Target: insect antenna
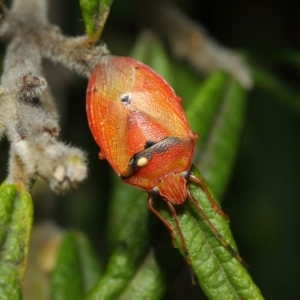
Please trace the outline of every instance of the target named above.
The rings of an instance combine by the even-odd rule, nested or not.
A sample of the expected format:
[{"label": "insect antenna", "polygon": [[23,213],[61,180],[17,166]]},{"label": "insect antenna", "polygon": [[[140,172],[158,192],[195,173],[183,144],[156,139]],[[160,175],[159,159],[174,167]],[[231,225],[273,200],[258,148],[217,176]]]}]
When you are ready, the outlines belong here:
[{"label": "insect antenna", "polygon": [[[244,267],[249,268],[249,266],[245,261],[238,253],[237,251],[233,249],[233,248],[227,241],[220,233],[217,229],[212,223],[203,210],[194,198],[189,189],[188,190],[188,197],[190,201],[201,215],[203,218],[207,223],[213,232],[220,241],[225,248],[230,252],[232,256],[236,258]],[[207,196],[210,195],[210,197],[213,197],[209,194],[208,193]],[[207,187],[206,190],[208,191]]]}]

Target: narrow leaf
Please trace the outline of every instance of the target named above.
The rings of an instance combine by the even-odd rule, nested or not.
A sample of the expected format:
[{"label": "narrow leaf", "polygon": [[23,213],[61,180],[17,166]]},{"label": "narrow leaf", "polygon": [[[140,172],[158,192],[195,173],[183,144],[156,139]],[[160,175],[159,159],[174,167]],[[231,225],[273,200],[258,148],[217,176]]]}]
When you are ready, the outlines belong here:
[{"label": "narrow leaf", "polygon": [[[187,242],[193,268],[200,285],[209,299],[263,299],[258,288],[253,282],[245,267],[228,251],[216,236],[208,224],[199,214],[189,202],[189,206],[185,208],[185,213],[179,216],[181,227]],[[215,211],[212,207],[206,195],[200,187],[190,183],[190,188],[194,197],[206,215],[218,231],[231,246],[236,250],[236,246],[230,231],[229,224],[226,219]],[[193,168],[193,173],[200,177],[199,173]]]},{"label": "narrow leaf", "polygon": [[149,213],[147,206],[145,197],[135,199],[128,199],[131,203],[130,210],[127,212],[126,217],[123,221],[123,226],[118,239],[117,243],[111,256],[105,273],[98,283],[87,296],[86,299],[92,300],[93,299],[116,299],[118,295],[122,292],[131,280],[144,257],[149,246],[150,240],[147,221]]},{"label": "narrow leaf", "polygon": [[162,44],[157,36],[153,32],[145,29],[139,37],[132,50],[130,56],[148,65],[152,68],[158,73],[167,81],[172,85],[173,75],[171,71],[171,65],[167,54]]},{"label": "narrow leaf", "polygon": [[146,259],[143,263],[128,287],[122,294],[119,298],[119,300],[134,299],[161,299],[161,295],[165,290],[163,285],[160,281],[160,275],[159,277],[160,270],[154,258],[154,253],[150,252]]},{"label": "narrow leaf", "polygon": [[203,84],[196,94],[187,111],[188,118],[191,122],[193,130],[201,135],[198,142],[199,149],[194,161],[218,199],[222,197],[230,178],[231,172],[239,146],[239,143],[244,124],[246,99],[244,90],[238,82],[224,73],[218,72],[208,78]]},{"label": "narrow leaf", "polygon": [[1,249],[0,254],[0,299],[21,299],[21,288],[26,265],[31,230],[32,226],[33,210],[31,197],[28,192],[16,186],[17,185],[3,183],[0,188],[0,245]]},{"label": "narrow leaf", "polygon": [[180,256],[174,255],[171,252],[176,249],[170,249],[171,238],[167,237],[167,239],[163,241],[155,248],[155,252],[151,249],[130,282],[118,299],[120,300],[131,299],[146,299],[157,300],[161,299],[166,292],[172,281],[180,270],[182,265]]},{"label": "narrow leaf", "polygon": [[[188,109],[188,115],[191,119],[192,126],[195,131],[199,130],[204,141],[200,145],[201,150],[198,162],[215,194],[222,195],[229,179],[231,170],[237,150],[241,131],[243,127],[245,100],[244,91],[236,81],[222,73],[215,73],[200,88],[195,98],[199,97],[200,104],[194,101]],[[262,299],[260,291],[252,281],[246,269],[229,252],[220,241],[207,223],[191,203],[183,208],[178,208],[180,225],[186,240],[192,263],[193,269],[203,290],[210,299]],[[233,239],[226,219],[214,210],[206,195],[200,187],[191,184],[190,188],[194,197],[208,218],[219,232],[232,247],[236,249],[235,243]],[[168,213],[164,215],[171,222],[173,222]],[[180,245],[181,241],[177,238],[177,244],[183,253]]]},{"label": "narrow leaf", "polygon": [[85,24],[86,28],[88,34],[90,39],[89,43],[92,45],[97,42],[102,32],[112,4],[113,0],[80,0],[80,4]]},{"label": "narrow leaf", "polygon": [[94,250],[91,245],[86,236],[79,232],[76,232],[74,235],[77,245],[79,260],[82,278],[84,289],[85,292],[89,291],[98,281],[103,271],[103,267],[100,263]]},{"label": "narrow leaf", "polygon": [[158,36],[153,32],[149,30],[144,30],[140,35],[131,52],[130,56],[138,60],[143,62],[148,65],[164,78],[174,89],[177,94],[184,100],[183,105],[187,104],[190,98],[190,97],[199,86],[199,78],[190,72],[190,70],[186,68],[186,66],[175,62],[170,60],[170,57]]},{"label": "narrow leaf", "polygon": [[106,232],[106,237],[108,245],[108,250],[111,251],[113,250],[120,237],[120,233],[123,229],[124,225],[127,221],[127,216],[131,211],[133,205],[138,201],[142,201],[146,207],[146,200],[147,196],[144,192],[129,185],[124,184],[120,178],[116,174],[112,174],[112,182],[114,187],[112,193],[109,203],[109,214],[107,227]]},{"label": "narrow leaf", "polygon": [[203,82],[195,93],[193,98],[188,100],[188,106],[185,111],[192,128],[194,132],[199,133],[200,137],[197,146],[199,147],[203,146],[203,145],[208,138],[211,128],[214,122],[220,106],[222,102],[223,94],[226,87],[226,81],[228,76],[224,73],[220,72],[216,72],[211,75],[208,79]]},{"label": "narrow leaf", "polygon": [[81,234],[77,232],[68,232],[65,236],[60,247],[57,259],[56,267],[52,274],[51,283],[51,299],[55,300],[58,299],[83,299],[83,296],[99,278],[101,272],[101,268],[93,253],[91,247],[85,237]]},{"label": "narrow leaf", "polygon": [[276,100],[283,105],[294,111],[300,112],[300,92],[291,86],[286,83],[281,79],[277,76],[270,72],[256,65],[252,65],[252,72],[256,87],[266,92],[272,96]]}]

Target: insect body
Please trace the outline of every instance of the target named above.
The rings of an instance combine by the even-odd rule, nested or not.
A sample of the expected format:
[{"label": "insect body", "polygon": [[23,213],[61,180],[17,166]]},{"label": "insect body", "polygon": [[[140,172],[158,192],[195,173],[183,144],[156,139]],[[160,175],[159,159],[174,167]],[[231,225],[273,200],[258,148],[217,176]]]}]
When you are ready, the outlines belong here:
[{"label": "insect body", "polygon": [[186,258],[189,264],[188,251],[179,224],[174,206],[184,203],[188,197],[192,202],[224,245],[237,259],[243,263],[241,258],[218,232],[204,213],[190,193],[187,186],[187,180],[191,180],[201,185],[210,200],[212,205],[218,212],[226,217],[225,213],[217,206],[203,181],[190,173],[197,135],[192,132],[181,105],[181,99],[176,95],[171,87],[160,76],[147,66],[133,59],[124,57],[107,57],[94,71],[89,82],[87,92],[87,113],[90,128],[95,139],[101,150],[99,155],[100,159],[107,159],[110,164],[123,181],[148,192],[148,206],[164,223],[169,230],[174,241],[174,229],[153,206],[153,200],[156,195],[160,195],[167,203],[177,227],[186,253]]}]

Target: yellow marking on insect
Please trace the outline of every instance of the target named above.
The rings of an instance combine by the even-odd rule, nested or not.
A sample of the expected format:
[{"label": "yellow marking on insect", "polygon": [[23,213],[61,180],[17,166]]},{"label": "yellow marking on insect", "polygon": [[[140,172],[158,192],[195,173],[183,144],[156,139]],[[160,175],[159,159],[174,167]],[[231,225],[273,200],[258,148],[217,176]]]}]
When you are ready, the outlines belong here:
[{"label": "yellow marking on insect", "polygon": [[137,162],[137,166],[142,167],[146,165],[147,165],[148,161],[149,160],[145,157],[140,157],[142,158],[139,158]]}]

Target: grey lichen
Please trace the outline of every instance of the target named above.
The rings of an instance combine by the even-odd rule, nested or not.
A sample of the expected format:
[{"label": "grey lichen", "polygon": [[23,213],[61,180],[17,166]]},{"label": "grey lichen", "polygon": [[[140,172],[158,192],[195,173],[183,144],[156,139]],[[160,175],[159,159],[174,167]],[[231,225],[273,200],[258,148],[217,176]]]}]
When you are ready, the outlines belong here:
[{"label": "grey lichen", "polygon": [[90,49],[85,44],[86,37],[70,38],[63,36],[58,28],[49,24],[47,17],[47,0],[14,0],[11,9],[7,9],[1,4],[0,15],[0,38],[4,41],[8,41],[0,87],[0,138],[6,135],[10,143],[10,154],[7,181],[19,184],[29,189],[35,179],[46,180],[54,191],[60,193],[64,192],[75,186],[87,177],[87,161],[85,153],[80,149],[67,145],[59,140],[60,127],[58,121],[58,114],[54,100],[43,74],[41,63],[43,56],[55,62],[59,62],[81,75],[89,76],[93,69],[108,52],[105,46],[101,46]]}]

